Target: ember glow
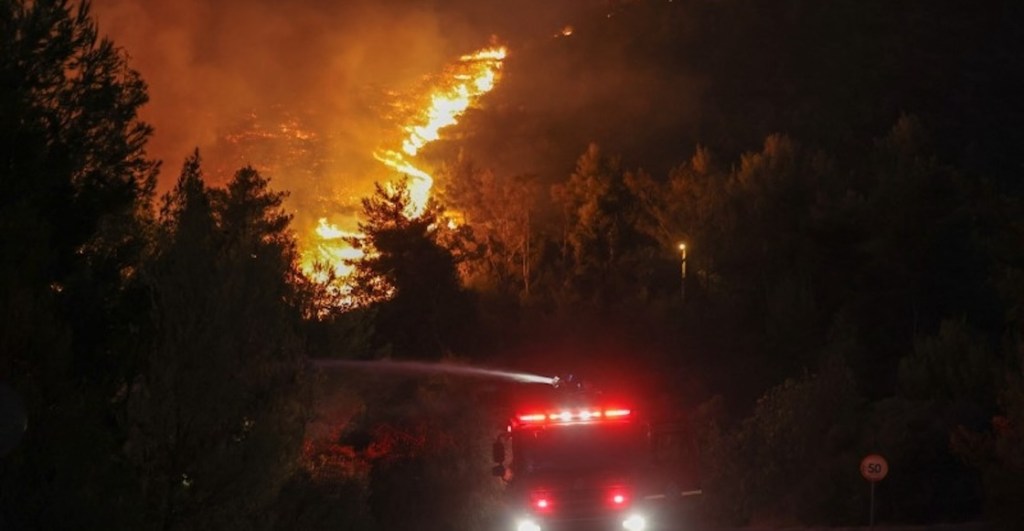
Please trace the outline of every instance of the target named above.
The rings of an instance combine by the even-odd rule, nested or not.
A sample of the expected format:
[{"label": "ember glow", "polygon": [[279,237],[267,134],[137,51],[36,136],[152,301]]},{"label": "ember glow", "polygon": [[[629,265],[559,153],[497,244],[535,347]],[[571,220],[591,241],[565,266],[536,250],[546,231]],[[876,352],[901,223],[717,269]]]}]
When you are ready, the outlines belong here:
[{"label": "ember glow", "polygon": [[[412,115],[412,120],[402,128],[406,135],[399,146],[383,148],[373,154],[376,159],[409,179],[411,202],[405,214],[412,219],[423,214],[429,200],[434,178],[414,160],[422,148],[439,139],[444,128],[457,124],[459,117],[483,95],[491,91],[499,80],[502,64],[508,51],[503,47],[492,47],[463,56],[445,70],[424,99],[430,103]],[[325,219],[320,219],[318,225],[306,239],[301,237],[299,242],[302,258],[302,268],[307,274],[324,281],[324,274],[315,272],[315,264],[326,264],[340,280],[351,274],[352,262],[363,257],[363,251],[350,245],[350,238],[360,238],[359,234],[340,230]]]}]

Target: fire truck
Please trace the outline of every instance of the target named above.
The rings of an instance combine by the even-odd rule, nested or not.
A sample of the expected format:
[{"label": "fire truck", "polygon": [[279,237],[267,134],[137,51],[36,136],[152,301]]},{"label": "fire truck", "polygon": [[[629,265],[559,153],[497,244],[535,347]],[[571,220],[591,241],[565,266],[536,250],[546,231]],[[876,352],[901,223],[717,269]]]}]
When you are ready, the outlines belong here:
[{"label": "fire truck", "polygon": [[575,381],[556,380],[555,386],[536,386],[524,397],[517,398],[507,427],[493,444],[493,474],[505,481],[505,512],[501,528],[513,531],[588,530],[611,530],[643,531],[690,528],[679,521],[687,518],[696,496],[701,493],[695,441],[685,419],[661,408],[644,406],[620,395],[600,393]]}]

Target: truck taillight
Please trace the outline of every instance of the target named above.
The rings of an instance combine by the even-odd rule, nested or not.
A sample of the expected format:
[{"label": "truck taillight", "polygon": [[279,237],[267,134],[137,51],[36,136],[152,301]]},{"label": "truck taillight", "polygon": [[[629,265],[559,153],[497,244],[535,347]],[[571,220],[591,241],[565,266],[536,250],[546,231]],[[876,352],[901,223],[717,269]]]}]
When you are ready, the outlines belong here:
[{"label": "truck taillight", "polygon": [[607,500],[610,506],[617,508],[623,508],[628,506],[630,501],[630,495],[628,490],[623,487],[616,487],[608,490]]},{"label": "truck taillight", "polygon": [[552,511],[554,504],[550,493],[543,491],[536,491],[531,493],[530,498],[531,507],[538,513],[547,513]]}]

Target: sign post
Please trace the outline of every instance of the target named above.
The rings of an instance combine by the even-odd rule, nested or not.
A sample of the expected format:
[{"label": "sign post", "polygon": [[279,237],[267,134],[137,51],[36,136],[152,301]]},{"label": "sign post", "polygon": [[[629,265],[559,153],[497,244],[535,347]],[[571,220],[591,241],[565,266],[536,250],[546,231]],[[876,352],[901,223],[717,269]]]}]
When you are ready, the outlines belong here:
[{"label": "sign post", "polygon": [[860,466],[860,471],[862,475],[870,484],[870,501],[869,524],[869,529],[873,529],[875,510],[875,484],[886,477],[889,469],[887,461],[881,455],[875,454],[870,454],[862,459]]}]

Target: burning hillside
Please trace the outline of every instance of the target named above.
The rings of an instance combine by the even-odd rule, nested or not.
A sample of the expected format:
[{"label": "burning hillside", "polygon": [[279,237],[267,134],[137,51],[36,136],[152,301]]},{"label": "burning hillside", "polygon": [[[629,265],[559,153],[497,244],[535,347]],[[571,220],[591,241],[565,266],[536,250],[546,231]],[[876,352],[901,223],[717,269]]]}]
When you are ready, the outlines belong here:
[{"label": "burning hillside", "polygon": [[[346,186],[347,180],[336,178],[344,163],[334,148],[340,143],[336,134],[318,132],[309,125],[317,120],[311,113],[299,114],[276,105],[262,114],[251,112],[240,120],[212,146],[212,175],[228,175],[238,165],[251,164],[273,177],[284,176],[288,182],[303,182],[292,194],[298,194],[291,203],[296,212],[296,227],[303,271],[311,275],[317,263],[323,265],[339,277],[347,276],[351,269],[350,261],[360,258],[363,253],[346,242],[346,238],[358,237],[355,205],[363,191]],[[391,121],[390,127],[382,128],[382,137],[390,139],[370,154],[385,167],[376,169],[371,172],[389,180],[397,175],[410,179],[412,205],[407,213],[412,218],[422,213],[428,203],[433,180],[428,165],[416,158],[423,148],[441,138],[445,129],[457,124],[460,116],[494,87],[500,78],[502,63],[508,53],[504,47],[489,47],[460,57],[439,74],[425,78],[420,90],[408,95],[389,93],[390,105],[380,109],[382,121]],[[387,135],[388,130],[400,132]]]},{"label": "burning hillside", "polygon": [[503,46],[480,50],[472,54],[462,56],[458,62],[448,67],[438,80],[438,86],[429,94],[429,103],[415,114],[411,124],[404,128],[408,134],[402,143],[401,150],[387,149],[377,153],[375,157],[388,166],[412,179],[411,188],[412,208],[408,214],[412,217],[418,216],[426,206],[433,180],[430,174],[415,165],[410,158],[415,157],[424,146],[439,139],[441,129],[457,124],[458,118],[481,96],[494,88],[507,52]]},{"label": "burning hillside", "polygon": [[[501,66],[507,52],[504,47],[493,47],[463,56],[433,81],[426,97],[420,99],[429,102],[421,107],[411,107],[409,123],[402,128],[407,133],[399,148],[384,148],[374,153],[374,157],[388,167],[410,180],[411,205],[406,214],[410,217],[418,217],[427,206],[433,181],[431,174],[415,158],[422,148],[440,138],[443,129],[457,124],[460,116],[480,97],[493,89],[499,77]],[[351,261],[361,257],[363,253],[349,244],[346,238],[359,237],[357,233],[346,231],[328,222],[326,218],[320,218],[314,231],[298,234],[303,270],[312,275],[317,263],[326,264],[339,278],[348,275],[351,269]]]}]

